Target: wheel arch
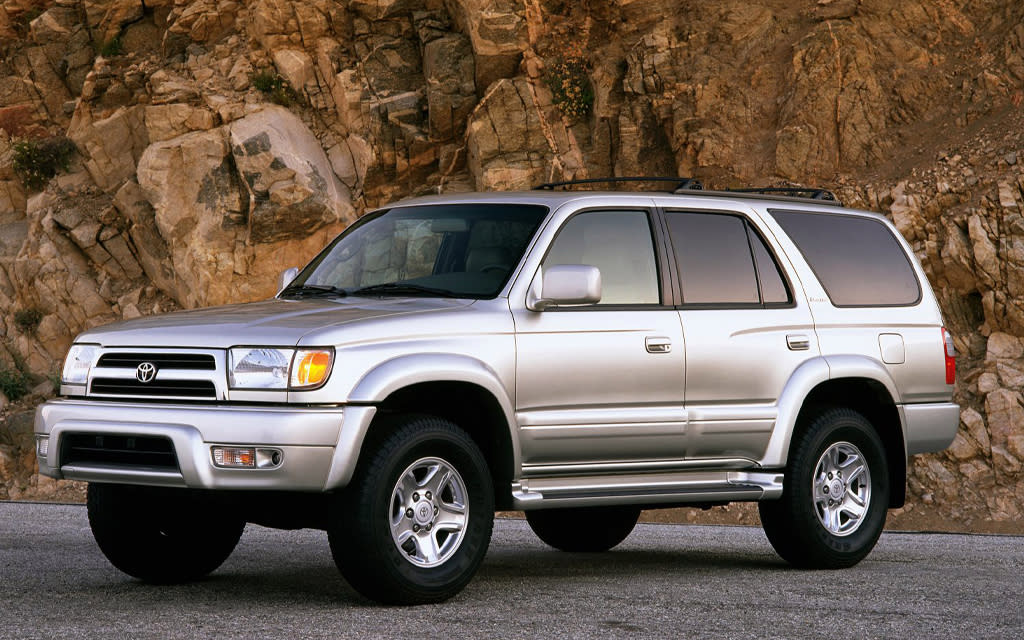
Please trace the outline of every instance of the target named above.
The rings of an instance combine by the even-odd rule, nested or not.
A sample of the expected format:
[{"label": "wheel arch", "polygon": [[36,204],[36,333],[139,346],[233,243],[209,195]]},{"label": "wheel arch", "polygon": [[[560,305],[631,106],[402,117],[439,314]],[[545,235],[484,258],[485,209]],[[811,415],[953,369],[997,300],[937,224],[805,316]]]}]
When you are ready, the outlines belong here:
[{"label": "wheel arch", "polygon": [[513,433],[514,415],[511,402],[497,374],[482,362],[463,356],[418,354],[389,360],[363,377],[350,395],[350,401],[376,404],[376,413],[360,445],[360,459],[367,443],[385,436],[389,430],[390,418],[398,414],[419,414],[432,415],[450,420],[468,433],[480,448],[489,466],[495,491],[495,503],[500,508],[511,508],[510,487],[521,460],[518,442]]},{"label": "wheel arch", "polygon": [[896,385],[882,364],[870,358],[859,356],[830,356],[808,360],[797,369],[780,398],[777,424],[762,464],[766,467],[782,467],[787,465],[792,443],[800,430],[807,427],[815,415],[827,407],[844,406],[863,414],[876,430],[885,448],[890,486],[890,508],[899,508],[905,503],[907,458],[903,420],[898,407],[899,397]]}]

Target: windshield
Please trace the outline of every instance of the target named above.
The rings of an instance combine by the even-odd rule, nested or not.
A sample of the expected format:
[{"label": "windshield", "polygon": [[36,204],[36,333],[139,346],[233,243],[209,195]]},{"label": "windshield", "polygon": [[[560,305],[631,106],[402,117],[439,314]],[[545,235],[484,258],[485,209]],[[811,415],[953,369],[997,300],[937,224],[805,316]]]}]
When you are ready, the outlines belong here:
[{"label": "windshield", "polygon": [[359,221],[343,233],[312,261],[280,296],[301,295],[302,291],[374,296],[414,295],[438,297],[493,298],[501,291],[548,210],[544,206],[509,204],[447,204],[403,207],[373,214]]}]

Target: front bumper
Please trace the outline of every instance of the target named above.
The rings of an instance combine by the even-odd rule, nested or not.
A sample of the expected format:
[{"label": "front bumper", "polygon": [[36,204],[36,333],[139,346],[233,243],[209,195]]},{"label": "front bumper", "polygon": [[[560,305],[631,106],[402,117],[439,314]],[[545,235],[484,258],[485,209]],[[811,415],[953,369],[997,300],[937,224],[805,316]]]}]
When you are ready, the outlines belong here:
[{"label": "front bumper", "polygon": [[[362,440],[376,410],[370,406],[317,407],[151,404],[61,399],[45,403],[38,408],[35,419],[36,440],[46,438],[46,455],[39,459],[40,473],[58,479],[208,489],[306,491],[324,491],[344,486],[351,479]],[[66,464],[62,460],[62,439],[68,434],[103,436],[158,437],[171,440],[178,468],[156,467],[129,463],[77,462]],[[214,445],[252,446],[274,448],[282,453],[281,463],[273,468],[222,468],[214,465],[211,450]]]}]

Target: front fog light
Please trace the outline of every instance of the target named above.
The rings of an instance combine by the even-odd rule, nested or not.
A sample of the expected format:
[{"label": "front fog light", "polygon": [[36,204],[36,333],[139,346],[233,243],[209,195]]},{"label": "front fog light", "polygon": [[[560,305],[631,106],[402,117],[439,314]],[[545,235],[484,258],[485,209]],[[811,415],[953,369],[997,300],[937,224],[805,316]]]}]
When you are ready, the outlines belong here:
[{"label": "front fog light", "polygon": [[283,453],[280,449],[248,447],[235,447],[213,446],[211,450],[215,466],[229,468],[249,468],[272,469],[280,466],[283,460]]},{"label": "front fog light", "polygon": [[256,465],[256,455],[255,448],[241,447],[221,447],[217,446],[212,448],[212,452],[214,464],[219,467],[248,468],[254,468]]}]

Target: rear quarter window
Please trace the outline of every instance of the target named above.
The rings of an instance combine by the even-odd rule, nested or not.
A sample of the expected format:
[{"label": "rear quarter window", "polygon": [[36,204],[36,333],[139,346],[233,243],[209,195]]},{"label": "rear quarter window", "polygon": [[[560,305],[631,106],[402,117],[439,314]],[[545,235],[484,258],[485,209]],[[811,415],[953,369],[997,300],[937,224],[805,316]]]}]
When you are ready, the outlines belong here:
[{"label": "rear quarter window", "polygon": [[849,215],[770,210],[770,213],[796,245],[821,283],[834,306],[840,307],[913,306],[921,300],[921,289],[910,259],[890,229],[880,221],[872,218]]}]

